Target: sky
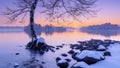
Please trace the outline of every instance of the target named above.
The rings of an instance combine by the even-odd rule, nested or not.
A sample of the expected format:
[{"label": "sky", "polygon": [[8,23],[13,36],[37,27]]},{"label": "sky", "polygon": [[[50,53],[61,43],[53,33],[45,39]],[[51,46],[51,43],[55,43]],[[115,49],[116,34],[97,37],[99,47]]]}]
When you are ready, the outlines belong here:
[{"label": "sky", "polygon": [[[40,25],[52,24],[56,26],[60,26],[73,27],[80,27],[92,25],[102,24],[107,22],[111,22],[112,24],[116,24],[120,25],[120,7],[119,9],[120,5],[120,0],[98,0],[95,5],[93,9],[96,11],[96,14],[91,16],[86,16],[85,18],[81,18],[81,22],[80,23],[78,22],[68,23],[70,22],[63,23],[59,23],[53,22],[55,23],[49,22],[48,21],[43,18],[45,17],[40,17],[39,15],[35,17],[35,23],[42,24]],[[6,22],[8,21],[7,17],[6,17],[2,15],[0,15],[0,26],[24,26],[28,24],[28,21],[24,21],[24,23],[18,23],[20,22],[12,23],[13,24]],[[13,1],[16,1],[14,0],[0,0],[0,12],[2,12],[6,10],[4,9],[8,6],[12,8],[14,8],[14,6]]]}]

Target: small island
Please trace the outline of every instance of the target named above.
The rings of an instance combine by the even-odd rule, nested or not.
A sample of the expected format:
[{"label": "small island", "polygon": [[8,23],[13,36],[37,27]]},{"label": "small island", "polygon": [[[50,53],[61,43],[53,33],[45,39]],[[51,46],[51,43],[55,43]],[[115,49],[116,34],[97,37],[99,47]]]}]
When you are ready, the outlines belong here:
[{"label": "small island", "polygon": [[79,30],[82,32],[85,32],[90,34],[101,35],[107,37],[114,36],[120,34],[120,26],[115,24],[107,23],[99,25],[97,25],[89,26],[80,28]]}]

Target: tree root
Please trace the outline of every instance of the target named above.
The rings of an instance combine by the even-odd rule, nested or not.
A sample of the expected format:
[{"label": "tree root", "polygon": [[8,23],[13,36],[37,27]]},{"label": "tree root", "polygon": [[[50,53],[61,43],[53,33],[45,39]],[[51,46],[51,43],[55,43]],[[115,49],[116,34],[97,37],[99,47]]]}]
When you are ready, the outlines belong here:
[{"label": "tree root", "polygon": [[33,51],[39,51],[41,53],[48,52],[49,50],[53,52],[55,52],[54,49],[56,47],[45,44],[47,43],[41,42],[37,42],[37,40],[33,40],[35,41],[31,41],[27,44],[26,48]]}]

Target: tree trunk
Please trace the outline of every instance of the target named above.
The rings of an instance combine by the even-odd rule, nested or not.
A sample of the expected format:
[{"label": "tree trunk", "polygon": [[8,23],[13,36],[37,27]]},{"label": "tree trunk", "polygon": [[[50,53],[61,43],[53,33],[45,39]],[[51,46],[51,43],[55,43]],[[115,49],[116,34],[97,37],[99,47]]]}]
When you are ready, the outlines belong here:
[{"label": "tree trunk", "polygon": [[37,38],[34,27],[34,19],[33,15],[34,17],[34,12],[32,11],[30,11],[30,27],[31,33],[32,41],[37,39]]},{"label": "tree trunk", "polygon": [[30,28],[31,32],[32,42],[37,39],[37,38],[34,27],[34,17],[35,11],[37,4],[38,0],[35,0],[32,5],[31,7],[30,14]]}]

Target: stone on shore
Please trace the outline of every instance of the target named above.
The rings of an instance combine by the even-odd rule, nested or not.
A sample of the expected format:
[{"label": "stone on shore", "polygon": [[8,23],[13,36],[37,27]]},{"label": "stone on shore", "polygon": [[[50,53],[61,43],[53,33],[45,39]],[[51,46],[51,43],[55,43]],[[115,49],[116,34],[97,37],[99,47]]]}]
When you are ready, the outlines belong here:
[{"label": "stone on shore", "polygon": [[73,64],[71,68],[88,68],[89,67],[88,64],[87,64],[84,62],[78,62],[74,64],[74,66]]},{"label": "stone on shore", "polygon": [[102,45],[99,45],[97,49],[97,51],[105,51],[106,49],[106,47]]},{"label": "stone on shore", "polygon": [[77,53],[74,55],[74,59],[78,61],[79,63],[79,61],[83,61],[87,63],[88,64],[93,64],[104,59],[105,58],[102,54],[102,53],[95,51],[85,50],[80,53]]},{"label": "stone on shore", "polygon": [[57,65],[61,68],[68,68],[69,64],[67,61],[62,59],[61,61],[60,59],[57,63]]}]

